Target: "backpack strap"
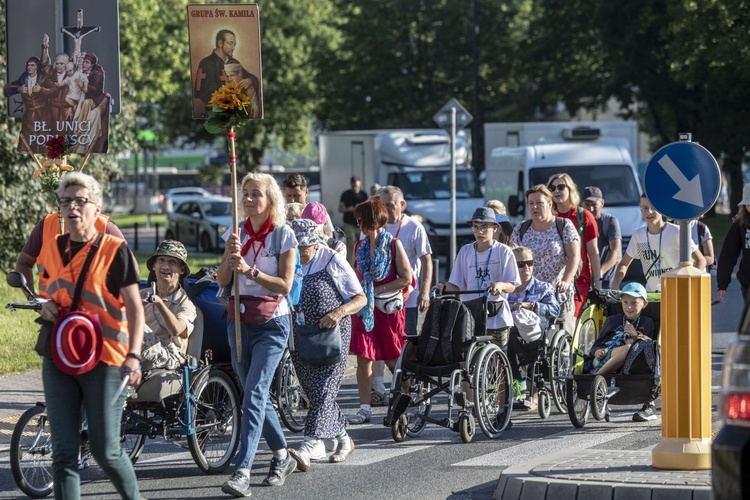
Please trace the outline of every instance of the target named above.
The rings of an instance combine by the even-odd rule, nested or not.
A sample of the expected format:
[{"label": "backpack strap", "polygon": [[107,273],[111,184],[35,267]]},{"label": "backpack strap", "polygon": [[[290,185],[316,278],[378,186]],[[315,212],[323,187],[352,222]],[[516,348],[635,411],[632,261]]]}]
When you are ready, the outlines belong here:
[{"label": "backpack strap", "polygon": [[561,217],[556,217],[556,220],[555,220],[558,233],[564,248],[565,246],[563,234],[564,232],[565,223],[565,219]]},{"label": "backpack strap", "polygon": [[584,228],[584,216],[583,212],[584,210],[582,207],[578,206],[576,211],[577,213],[578,228],[578,232],[579,234],[583,234]]},{"label": "backpack strap", "polygon": [[[522,241],[525,234],[528,230],[531,225],[532,221],[533,220],[529,219],[527,220],[522,222],[519,231],[519,241]],[[559,228],[558,231],[560,231]]]},{"label": "backpack strap", "polygon": [[699,240],[699,246],[703,244],[702,243],[706,241],[707,232],[707,228],[705,224],[706,223],[700,222],[702,221],[697,221],[697,225]]}]

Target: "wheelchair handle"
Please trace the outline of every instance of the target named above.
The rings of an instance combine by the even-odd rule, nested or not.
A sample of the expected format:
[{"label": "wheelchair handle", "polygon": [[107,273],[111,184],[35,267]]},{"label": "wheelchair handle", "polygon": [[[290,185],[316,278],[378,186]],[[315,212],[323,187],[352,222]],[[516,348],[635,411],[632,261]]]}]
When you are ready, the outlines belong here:
[{"label": "wheelchair handle", "polygon": [[478,290],[463,290],[451,291],[445,290],[443,291],[443,295],[453,295],[476,294],[482,294],[489,293],[491,289],[491,286],[490,288]]}]

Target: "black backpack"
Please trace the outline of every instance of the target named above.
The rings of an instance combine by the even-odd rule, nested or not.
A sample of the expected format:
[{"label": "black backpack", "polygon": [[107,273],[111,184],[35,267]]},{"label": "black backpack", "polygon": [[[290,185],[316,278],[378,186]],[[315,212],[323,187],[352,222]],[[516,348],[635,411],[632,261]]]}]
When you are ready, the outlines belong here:
[{"label": "black backpack", "polygon": [[463,361],[466,348],[474,336],[475,326],[474,318],[468,308],[458,299],[454,297],[443,297],[432,300],[424,321],[417,345],[417,358],[423,364],[429,366],[443,366]]}]

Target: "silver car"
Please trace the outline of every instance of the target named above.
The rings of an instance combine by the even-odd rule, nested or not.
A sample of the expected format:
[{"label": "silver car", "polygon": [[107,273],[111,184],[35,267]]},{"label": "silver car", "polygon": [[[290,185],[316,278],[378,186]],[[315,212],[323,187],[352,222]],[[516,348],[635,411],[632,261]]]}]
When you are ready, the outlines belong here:
[{"label": "silver car", "polygon": [[178,205],[174,211],[167,216],[167,225],[166,238],[178,240],[187,246],[195,247],[199,252],[210,252],[224,248],[224,242],[221,236],[232,225],[232,200],[228,197],[213,196],[205,199],[187,200]]}]

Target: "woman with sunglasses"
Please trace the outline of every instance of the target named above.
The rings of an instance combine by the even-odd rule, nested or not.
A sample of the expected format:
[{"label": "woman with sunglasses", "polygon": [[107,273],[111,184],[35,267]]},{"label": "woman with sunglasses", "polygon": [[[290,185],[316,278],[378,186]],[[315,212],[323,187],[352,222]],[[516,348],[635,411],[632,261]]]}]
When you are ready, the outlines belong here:
[{"label": "woman with sunglasses", "polygon": [[557,219],[552,210],[553,204],[552,194],[544,184],[534,186],[526,191],[527,205],[531,216],[530,221],[520,223],[515,228],[511,238],[511,245],[522,245],[531,249],[535,257],[535,267],[533,274],[535,278],[550,283],[557,288],[561,309],[560,316],[564,321],[565,330],[572,332],[575,325],[573,294],[573,282],[580,260],[580,242],[577,231],[569,220],[561,218],[562,225],[558,228]]},{"label": "woman with sunglasses", "polygon": [[[517,246],[512,249],[515,259],[521,283],[508,297],[511,310],[515,312],[521,309],[526,309],[538,315],[541,321],[540,325],[543,330],[560,314],[560,306],[556,298],[554,287],[549,283],[534,278],[533,275],[535,263],[532,250],[523,246]],[[510,333],[508,347],[508,355],[514,380],[514,386],[518,386],[521,393],[526,390],[526,384],[528,365],[536,358],[536,354],[541,344],[541,340],[526,342],[521,336],[517,328],[513,327]],[[534,400],[531,407],[523,407],[530,410],[536,410],[536,400]]]},{"label": "woman with sunglasses", "polygon": [[592,283],[592,275],[594,287],[601,288],[602,280],[598,244],[598,226],[595,218],[591,212],[580,207],[580,195],[576,185],[567,173],[559,173],[550,177],[548,185],[553,197],[553,206],[558,216],[570,220],[576,229],[582,241],[580,247],[582,266],[580,274],[576,279],[576,293],[574,297],[575,310],[574,315],[578,317],[586,302]]}]

